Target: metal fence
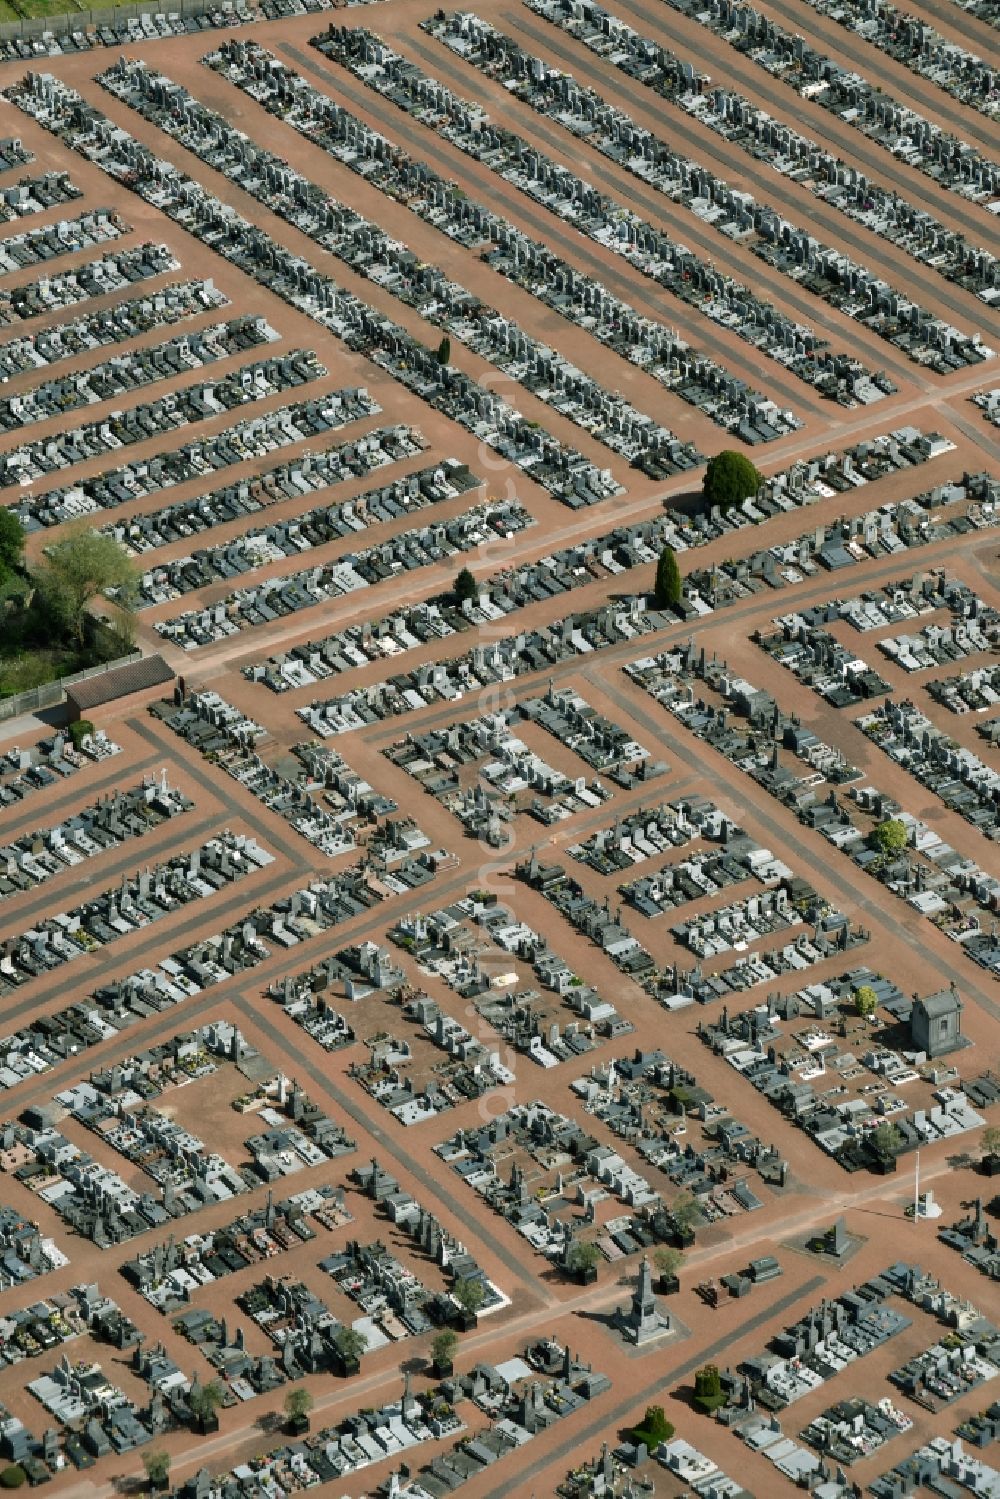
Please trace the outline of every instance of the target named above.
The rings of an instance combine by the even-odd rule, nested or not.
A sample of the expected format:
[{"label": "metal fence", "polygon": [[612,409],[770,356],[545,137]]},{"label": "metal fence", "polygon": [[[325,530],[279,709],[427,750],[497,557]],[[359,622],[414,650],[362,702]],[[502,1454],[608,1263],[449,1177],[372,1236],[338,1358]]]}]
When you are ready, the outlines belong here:
[{"label": "metal fence", "polygon": [[0,722],[25,713],[31,713],[59,705],[65,700],[67,687],[137,661],[143,657],[141,651],[133,651],[127,655],[22,692],[11,697],[0,699]]},{"label": "metal fence", "polygon": [[[224,0],[139,0],[135,3],[97,9],[82,7],[62,13],[14,20],[0,24],[0,42],[22,38],[26,40],[41,38],[45,32],[58,37],[82,31],[91,31],[101,26],[116,27],[127,21],[145,16],[166,15],[192,18],[209,14],[233,12],[234,25],[241,21],[234,6]],[[250,3],[245,7],[253,12],[256,8]]]}]

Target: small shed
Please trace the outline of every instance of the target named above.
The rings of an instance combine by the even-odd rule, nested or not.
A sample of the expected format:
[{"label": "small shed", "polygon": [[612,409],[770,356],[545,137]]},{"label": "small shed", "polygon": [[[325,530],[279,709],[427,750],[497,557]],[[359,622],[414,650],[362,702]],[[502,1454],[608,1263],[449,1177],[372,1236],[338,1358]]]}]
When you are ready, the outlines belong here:
[{"label": "small shed", "polygon": [[175,673],[162,656],[155,654],[98,673],[67,687],[67,701],[71,722],[88,716],[96,709],[108,704],[143,693],[152,695],[153,691],[173,681]]},{"label": "small shed", "polygon": [[961,1013],[964,1008],[955,985],[927,996],[914,998],[911,1014],[911,1031],[914,1048],[927,1054],[927,1058],[934,1058],[952,1051],[963,1045],[961,1030]]}]

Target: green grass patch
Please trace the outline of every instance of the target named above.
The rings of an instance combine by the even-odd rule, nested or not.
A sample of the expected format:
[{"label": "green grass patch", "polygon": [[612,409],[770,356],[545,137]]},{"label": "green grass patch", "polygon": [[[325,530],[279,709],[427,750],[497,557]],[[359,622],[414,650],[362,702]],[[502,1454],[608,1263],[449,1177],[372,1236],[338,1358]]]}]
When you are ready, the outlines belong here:
[{"label": "green grass patch", "polygon": [[63,650],[29,649],[8,656],[0,657],[0,698],[5,698],[40,686],[81,669],[83,663],[77,653]]},{"label": "green grass patch", "polygon": [[[5,572],[0,564],[0,605],[9,603],[13,607],[20,605],[30,589],[26,579],[20,574],[13,572]],[[2,8],[2,0],[0,0],[0,8]]]},{"label": "green grass patch", "polygon": [[16,5],[10,0],[0,0],[0,22],[8,22],[26,19],[34,19],[65,15],[73,16],[79,14],[82,20],[83,12],[70,0],[16,0]]}]

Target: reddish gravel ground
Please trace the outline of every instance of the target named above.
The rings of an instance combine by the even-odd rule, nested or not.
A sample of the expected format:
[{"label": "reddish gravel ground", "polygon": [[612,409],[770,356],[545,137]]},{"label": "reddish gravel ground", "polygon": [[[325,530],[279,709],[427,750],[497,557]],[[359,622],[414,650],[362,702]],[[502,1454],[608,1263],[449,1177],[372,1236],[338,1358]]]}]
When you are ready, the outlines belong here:
[{"label": "reddish gravel ground", "polygon": [[[487,711],[489,702],[440,703],[330,743],[453,858],[419,895],[400,896],[288,953],[278,948],[259,966],[14,1089],[2,1113],[11,1120],[113,1060],[216,1018],[234,1021],[271,1067],[298,1081],[357,1141],[356,1153],[283,1180],[277,1194],[332,1181],[373,1156],[465,1243],[510,1303],[463,1337],[457,1366],[500,1361],[551,1334],[612,1378],[611,1390],[463,1489],[469,1499],[553,1494],[569,1469],[612,1443],[655,1401],[683,1435],[759,1496],[779,1495],[787,1480],[688,1404],[695,1369],[709,1359],[732,1368],[810,1307],[903,1258],[919,1263],[990,1313],[989,1283],[903,1212],[914,1191],[911,1159],[889,1180],[845,1173],[699,1042],[695,1009],[667,1014],[512,873],[526,852],[569,863],[566,847],[642,807],[691,795],[707,795],[870,934],[853,958],[889,975],[909,994],[958,983],[969,1047],[954,1057],[961,1078],[998,1068],[998,991],[942,935],[700,743],[623,674],[623,665],[690,636],[680,620],[662,632],[518,681],[511,699],[571,686],[668,765],[665,774],[547,830],[523,811],[502,854],[483,848],[382,752],[401,737]],[[424,158],[744,379],[797,410],[802,430],[753,453],[765,473],[910,424],[951,439],[949,455],[707,546],[681,560],[682,570],[724,562],[976,471],[1000,475],[1000,439],[968,398],[999,381],[994,362],[943,379],[926,372],[629,175],[611,179],[605,160],[418,31],[426,0],[393,0],[336,17],[374,30],[459,92],[767,297],[809,320],[831,344],[889,372],[899,392],[872,410],[833,406],[739,339],[673,299],[310,49],[321,22],[310,16],[254,28],[265,45],[415,156]],[[670,1200],[673,1185],[583,1108],[570,1083],[633,1048],[662,1048],[789,1162],[784,1190],[753,1183],[764,1206],[700,1229],[670,1308],[676,1335],[639,1357],[619,1339],[610,1315],[628,1296],[637,1263],[603,1264],[595,1287],[568,1285],[438,1159],[433,1146],[515,1101],[540,1100],[583,1121]],[[379,941],[403,914],[441,907],[487,884],[632,1023],[634,1033],[548,1071],[518,1056],[443,982],[402,958],[405,974],[514,1067],[513,1085],[404,1131],[348,1073],[383,1029],[412,1042],[416,1080],[429,1079],[443,1058],[384,995],[342,1004],[358,1040],[327,1054],[267,997],[267,986],[363,939]],[[482,487],[436,509],[246,574],[240,587],[325,562],[494,496],[515,495],[537,522],[514,538],[462,558],[479,578],[691,500],[701,475],[653,484],[526,391],[512,385],[507,399],[624,484],[620,498],[577,514],[481,448],[475,439],[62,146],[5,100],[0,125],[36,155],[30,171],[67,170],[86,195],[80,203],[5,227],[7,235],[90,208],[112,204],[131,226],[120,247],[152,239],[169,244],[181,269],[132,291],[143,296],[171,279],[211,277],[232,304],[182,329],[245,312],[266,316],[287,348],[313,349],[328,373],[310,388],[272,396],[253,413],[343,386],[367,386],[383,411],[324,439],[332,446],[388,422],[409,422],[424,434],[425,452],[393,467],[143,555],[144,569],[326,502],[335,504],[442,456],[468,463]],[[0,844],[62,821],[100,796],[164,768],[194,806],[154,835],[103,854],[0,906],[4,940],[226,827],[254,834],[276,858],[263,872],[15,991],[4,1008],[9,1033],[345,865],[331,861],[128,698],[93,713],[123,752],[0,814]],[[725,434],[636,368],[501,279],[482,260],[386,198],[200,63],[225,32],[127,47],[307,175],[707,454],[725,445]],[[752,643],[781,613],[942,567],[1000,609],[997,532],[989,531],[762,594],[701,622],[695,640],[767,691],[963,854],[995,868],[994,846],[865,740],[850,711],[830,708]],[[685,118],[511,0],[484,0],[477,12],[576,77],[707,164],[918,297],[922,304],[1000,348],[1000,315]],[[309,735],[295,712],[313,699],[382,681],[396,668],[380,662],[279,697],[247,679],[242,667],[441,593],[461,564],[452,560],[187,653],[161,642],[155,623],[224,600],[237,584],[217,584],[140,613],[137,639],[198,687],[211,687],[268,729],[259,752],[274,764]],[[614,11],[869,171],[871,177],[995,248],[996,217],[945,192],[663,5],[616,0]],[[116,54],[97,50],[40,64],[264,229],[430,344],[439,334],[386,292],[361,279],[103,90],[95,80]],[[152,1238],[101,1251],[68,1233],[53,1211],[8,1172],[0,1200],[35,1219],[69,1256],[69,1264],[27,1288],[0,1292],[0,1313],[94,1280],[188,1373],[208,1378],[207,1360],[125,1282],[119,1267]],[[348,1239],[382,1239],[435,1290],[444,1277],[354,1189],[348,1190],[352,1223],[195,1293],[194,1302],[244,1327],[252,1352],[270,1345],[233,1303],[268,1271],[302,1280],[342,1318],[357,1312],[317,1262]],[[918,109],[994,153],[989,123],[796,0],[765,8]],[[204,1466],[218,1474],[275,1446],[281,1393],[224,1410],[218,1435],[167,1437],[177,1482]],[[236,1166],[258,1119],[231,1107],[246,1082],[230,1066],[157,1102]],[[356,1378],[311,1377],[315,1428],[399,1395],[401,1364],[429,1355],[427,1338],[370,1352]],[[909,1330],[785,1415],[790,1436],[837,1398],[889,1394],[888,1372],[937,1339],[937,1324],[915,1311]],[[832,630],[967,749],[1000,768],[969,717],[946,714],[925,690],[935,672],[906,675],[876,649],[886,630],[862,637],[840,623]],[[920,1170],[952,1223],[986,1186],[971,1170],[977,1139],[925,1149]],[[933,1416],[898,1396],[914,1428],[850,1472],[860,1485],[990,1401],[982,1391]],[[782,1280],[709,1311],[694,1288],[770,1252],[782,1261]],[[93,1499],[136,1483],[141,1465],[132,1453],[56,1477],[53,1495]],[[672,923],[750,894],[749,882],[655,921],[624,917],[660,963],[694,964],[669,935]],[[47,1421],[26,1385],[56,1361],[52,1355],[0,1370],[0,1400],[38,1434]],[[984,56],[996,35],[955,6],[922,0],[909,8]],[[201,371],[30,428],[32,441],[206,378]],[[128,1356],[84,1337],[66,1350],[73,1359],[94,1359],[141,1406],[149,1397]],[[808,1255],[801,1242],[844,1213],[858,1250],[842,1267]],[[578,588],[570,604],[577,615],[615,593],[650,588],[653,568]],[[572,750],[532,724],[518,732],[550,764],[572,777],[590,772]],[[136,1187],[151,1181],[72,1119],[64,1133]],[[110,523],[199,495],[206,482],[196,480],[99,518]],[[226,428],[239,412],[128,450],[126,462]],[[475,641],[468,633],[407,653],[399,669],[462,655]],[[569,611],[552,603],[530,606],[497,627],[502,635],[543,627]],[[47,718],[0,721],[0,751],[52,732]],[[8,395],[101,362],[93,353],[8,383]],[[223,1226],[237,1209],[221,1202],[178,1225],[179,1235]],[[335,1485],[337,1495],[368,1495],[388,1476],[388,1462]],[[212,488],[297,456],[295,447],[219,473]],[[572,864],[586,893],[617,904],[617,881]],[[772,985],[782,995],[847,966],[834,959]],[[108,456],[37,483],[38,493],[113,466]],[[109,304],[108,298],[11,328],[11,338]],[[452,362],[488,383],[496,372],[456,343]],[[650,1464],[653,1493],[678,1499],[682,1486]],[[54,262],[53,273],[114,251],[109,245]],[[527,962],[511,959],[521,987],[537,986]],[[623,1211],[610,1196],[596,1206],[600,1224]],[[548,992],[546,1023],[571,1016]],[[0,89],[23,73],[14,63],[0,65]],[[930,1087],[908,1091],[908,1107],[926,1105]],[[30,537],[32,560],[56,533]],[[487,1423],[471,1406],[461,1412],[473,1430]],[[264,1202],[263,1184],[236,1207]],[[7,284],[37,279],[37,266]]]}]

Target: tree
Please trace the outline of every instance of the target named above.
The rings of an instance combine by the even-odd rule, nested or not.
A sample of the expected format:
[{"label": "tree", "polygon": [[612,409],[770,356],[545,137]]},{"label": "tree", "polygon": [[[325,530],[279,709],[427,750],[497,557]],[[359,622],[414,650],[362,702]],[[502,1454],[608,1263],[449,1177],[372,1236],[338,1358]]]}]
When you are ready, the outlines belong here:
[{"label": "tree", "polygon": [[211,1380],[207,1384],[198,1386],[189,1396],[188,1403],[192,1415],[199,1421],[209,1421],[224,1403],[224,1390],[220,1380]]},{"label": "tree", "polygon": [[85,738],[95,733],[93,721],[82,718],[72,722],[68,726],[68,732],[74,749],[79,750]]},{"label": "tree", "polygon": [[860,985],[855,992],[855,1004],[859,1015],[866,1019],[873,1015],[877,1009],[879,1002],[877,992],[869,985]]},{"label": "tree", "polygon": [[722,1390],[721,1379],[717,1365],[709,1364],[695,1373],[694,1405],[706,1413],[710,1413],[724,1403],[726,1398]]},{"label": "tree", "polygon": [[675,1276],[681,1268],[684,1257],[680,1250],[670,1245],[660,1244],[654,1251],[653,1260],[659,1274],[665,1279],[669,1279]]},{"label": "tree", "polygon": [[682,580],[674,549],[668,545],[663,548],[658,561],[655,584],[655,600],[658,608],[671,608],[679,602],[682,596]]},{"label": "tree", "polygon": [[120,602],[119,607],[113,616],[108,621],[114,644],[115,654],[123,656],[133,651],[136,645],[137,625],[137,618],[135,610],[130,603]]},{"label": "tree", "polygon": [[334,1342],[338,1352],[345,1363],[351,1363],[359,1360],[368,1347],[368,1339],[365,1334],[347,1326],[341,1326],[334,1335]]},{"label": "tree", "polygon": [[472,1277],[464,1277],[456,1280],[451,1289],[451,1294],[463,1311],[469,1314],[476,1314],[482,1305],[485,1296],[485,1287],[480,1279]]},{"label": "tree", "polygon": [[707,506],[718,506],[723,510],[742,503],[745,499],[755,495],[763,482],[761,474],[746,456],[736,450],[723,450],[709,460],[703,482],[703,497]]},{"label": "tree", "polygon": [[670,1440],[674,1433],[674,1426],[667,1420],[662,1406],[652,1405],[647,1407],[642,1422],[632,1429],[631,1436],[634,1442],[644,1444],[651,1454],[661,1443]]},{"label": "tree", "polygon": [[599,1249],[594,1242],[587,1240],[574,1240],[569,1249],[566,1259],[566,1267],[574,1273],[588,1271],[596,1267],[601,1257]]},{"label": "tree", "polygon": [[0,511],[0,578],[10,573],[18,571],[22,567],[25,539],[25,529],[17,516],[10,508],[2,507]]},{"label": "tree", "polygon": [[15,1489],[21,1487],[26,1480],[27,1475],[25,1469],[19,1464],[12,1464],[3,1469],[0,1473],[0,1487],[7,1489]]},{"label": "tree", "polygon": [[303,1421],[309,1416],[314,1404],[314,1399],[310,1392],[302,1385],[296,1385],[286,1393],[284,1401],[284,1410],[289,1423],[297,1424]]},{"label": "tree", "polygon": [[444,335],[439,342],[437,353],[437,360],[440,366],[445,366],[450,362],[451,352],[450,338]]},{"label": "tree", "polygon": [[704,1215],[701,1207],[696,1198],[689,1192],[681,1192],[670,1206],[669,1211],[675,1225],[679,1233],[685,1236],[693,1232],[696,1227],[703,1221]]},{"label": "tree", "polygon": [[451,1366],[459,1346],[459,1340],[457,1334],[450,1328],[446,1328],[438,1332],[431,1343],[431,1355],[434,1366],[439,1369],[446,1369]]},{"label": "tree", "polygon": [[170,1454],[160,1449],[142,1453],[142,1461],[151,1487],[160,1488],[165,1487],[168,1481],[171,1462]]},{"label": "tree", "polygon": [[873,1146],[879,1155],[886,1156],[895,1153],[900,1143],[901,1137],[895,1124],[890,1120],[886,1119],[879,1123],[871,1137]]},{"label": "tree", "polygon": [[50,548],[37,580],[51,612],[78,644],[82,645],[87,605],[95,595],[112,588],[119,602],[127,607],[137,591],[139,574],[137,568],[115,539],[83,525],[74,528]]},{"label": "tree", "polygon": [[866,839],[868,846],[884,856],[895,856],[902,852],[908,841],[908,835],[906,825],[898,819],[889,818],[879,824],[870,831]]},{"label": "tree", "polygon": [[474,576],[468,568],[463,567],[456,578],[453,590],[454,597],[459,603],[478,598],[479,594],[479,586]]},{"label": "tree", "polygon": [[985,1156],[1000,1156],[1000,1125],[995,1124],[987,1127],[984,1131],[982,1137],[982,1148]]}]

